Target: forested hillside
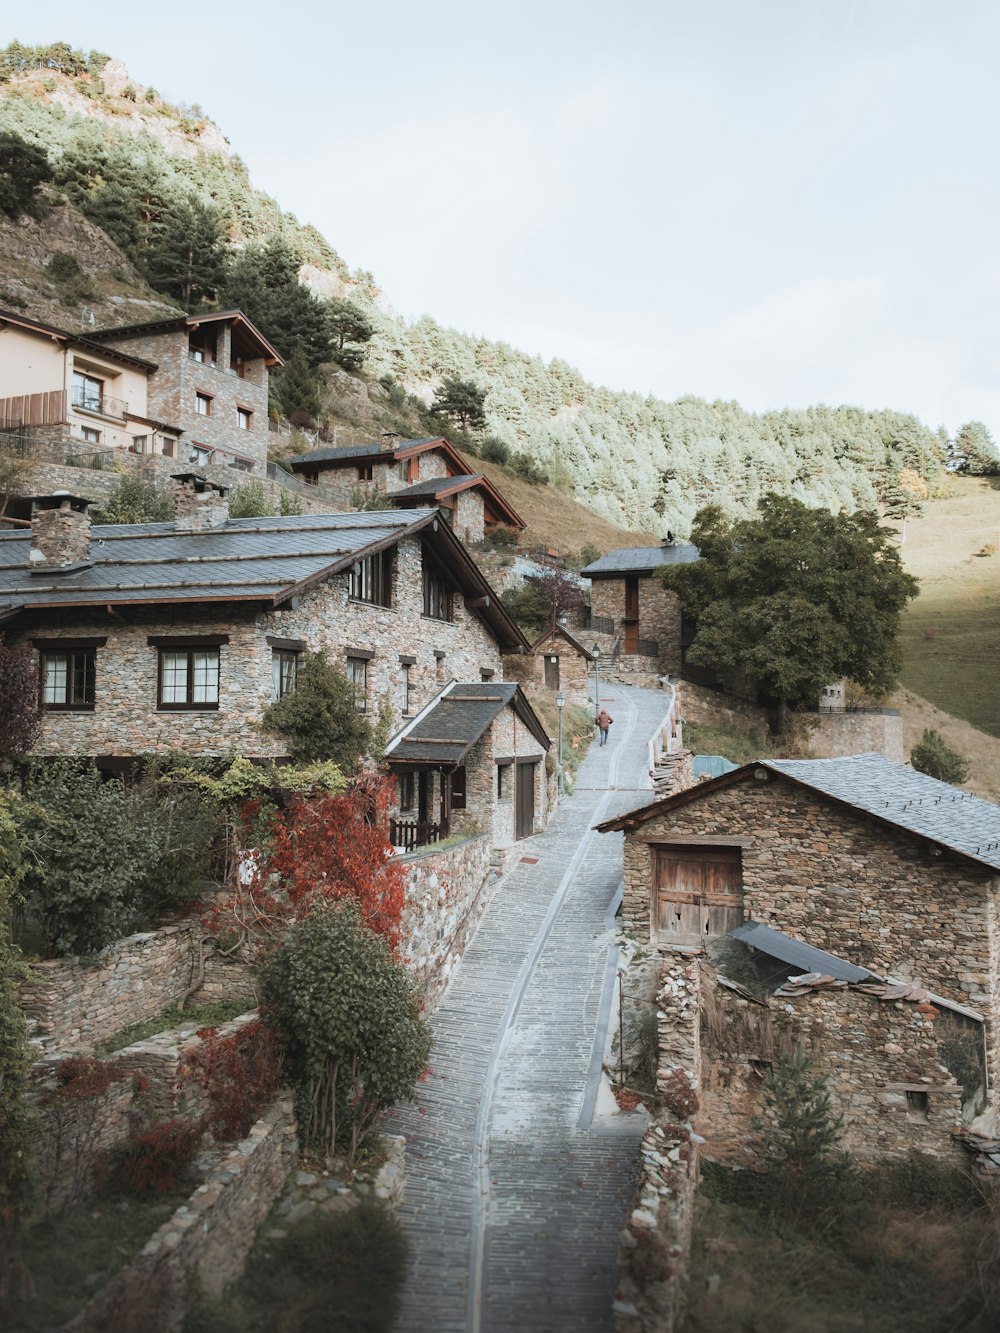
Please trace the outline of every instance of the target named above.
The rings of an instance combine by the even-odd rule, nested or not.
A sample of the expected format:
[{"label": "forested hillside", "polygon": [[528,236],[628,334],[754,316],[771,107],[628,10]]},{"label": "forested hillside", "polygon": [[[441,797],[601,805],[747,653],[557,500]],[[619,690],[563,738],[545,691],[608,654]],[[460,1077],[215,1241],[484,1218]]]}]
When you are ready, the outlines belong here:
[{"label": "forested hillside", "polygon": [[[117,60],[60,46],[32,50],[14,44],[0,55],[0,129],[42,150],[48,162],[50,197],[62,196],[91,224],[107,234],[132,265],[136,299],[167,300],[180,307],[241,304],[293,361],[276,383],[276,408],[323,423],[328,366],[342,385],[348,376],[371,383],[370,400],[385,405],[387,420],[421,421],[446,376],[485,390],[483,428],[471,428],[461,443],[495,457],[509,451],[522,476],[542,476],[610,521],[642,531],[686,533],[697,508],[714,500],[736,515],[750,513],[760,496],[773,490],[833,508],[881,505],[902,512],[939,485],[948,440],[905,413],[826,406],[753,415],[731,402],[685,398],[672,403],[592,386],[562,360],[543,361],[505,345],[443,328],[427,317],[411,325],[392,314],[370,273],[350,269],[326,239],[255,188],[218,128],[196,107],[175,107],[133,79]],[[84,264],[79,288],[64,276],[61,319],[71,323],[87,293],[98,324],[122,322],[121,301],[101,300],[103,286]],[[47,275],[36,266],[1,283],[0,299],[39,314],[39,281]],[[45,230],[44,210],[22,226]]]}]

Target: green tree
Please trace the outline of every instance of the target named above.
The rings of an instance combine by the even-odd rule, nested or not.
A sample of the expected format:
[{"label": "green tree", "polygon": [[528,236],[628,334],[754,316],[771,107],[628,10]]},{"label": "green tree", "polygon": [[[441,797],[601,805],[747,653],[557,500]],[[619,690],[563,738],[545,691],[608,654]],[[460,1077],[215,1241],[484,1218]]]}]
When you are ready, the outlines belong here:
[{"label": "green tree", "polygon": [[262,721],[265,730],[281,735],[287,741],[291,756],[298,764],[332,760],[345,774],[354,771],[362,758],[370,752],[374,743],[373,730],[366,716],[356,707],[354,690],[350,680],[321,654],[304,653],[298,666],[295,688],[265,709]]},{"label": "green tree", "polygon": [[309,365],[305,352],[300,344],[296,344],[282,368],[272,373],[270,380],[270,397],[274,405],[288,418],[300,425],[307,425],[317,417],[321,410],[318,375]]},{"label": "green tree", "polygon": [[463,430],[482,430],[486,424],[484,405],[486,393],[472,382],[463,380],[457,377],[445,376],[431,404],[431,412],[437,415],[451,418],[458,422]]},{"label": "green tree", "polygon": [[222,218],[218,209],[207,206],[191,194],[187,199],[170,201],[162,213],[150,226],[141,267],[144,275],[155,290],[173,299],[190,312],[214,302],[225,280],[225,255]]},{"label": "green tree", "polygon": [[53,173],[46,152],[14,132],[0,132],[0,212],[11,218],[16,218],[24,214],[33,214],[38,210],[35,195],[38,186],[52,178]]},{"label": "green tree", "polygon": [[701,553],[697,562],[664,568],[660,576],[665,586],[678,592],[684,609],[698,621],[690,659],[732,677],[743,673],[775,707],[774,729],[782,730],[788,706],[813,705],[824,685],[846,676],[872,692],[883,693],[894,685],[901,663],[898,634],[901,611],[918,590],[917,581],[905,571],[890,535],[873,513],[837,514],[810,508],[796,500],[772,495],[759,501],[757,517],[731,522],[716,505],[707,507],[697,514],[691,536]]},{"label": "green tree", "polygon": [[924,729],[921,741],[911,750],[910,761],[915,770],[954,785],[960,785],[966,781],[969,775],[970,767],[969,763],[963,755],[948,746],[936,729]]},{"label": "green tree", "polygon": [[954,443],[954,457],[961,471],[974,475],[997,475],[1000,471],[1000,451],[989,430],[981,421],[971,421],[960,428]]},{"label": "green tree", "polygon": [[93,521],[100,524],[133,524],[171,521],[174,516],[174,506],[170,496],[160,491],[153,483],[145,481],[134,472],[122,476],[104,505],[94,512]]},{"label": "green tree", "polygon": [[262,969],[262,992],[285,1042],[286,1068],[296,1090],[299,1131],[306,1146],[329,1155],[341,1149],[352,1159],[374,1127],[380,1111],[411,1094],[430,1054],[431,1030],[421,1018],[418,997],[404,964],[395,958],[385,939],[366,928],[353,901],[320,905],[291,929]]},{"label": "green tree", "polygon": [[374,334],[373,326],[363,311],[353,302],[340,298],[331,298],[327,303],[327,311],[333,334],[333,359],[345,369],[356,370],[360,368],[365,358],[365,344],[370,342]]},{"label": "green tree", "polygon": [[31,1055],[17,983],[21,970],[20,953],[10,940],[10,920],[26,871],[26,852],[17,814],[18,798],[0,787],[0,1301],[9,1289],[18,1259],[11,1238],[31,1186],[32,1128],[29,1100]]},{"label": "green tree", "polygon": [[276,509],[268,502],[263,483],[260,479],[253,479],[235,488],[229,496],[229,514],[231,518],[247,518],[273,516]]},{"label": "green tree", "polygon": [[273,235],[262,245],[250,245],[230,260],[221,298],[225,305],[240,308],[275,345],[283,355],[289,356],[297,345],[301,347],[306,362],[311,371],[333,358],[334,332],[326,305],[299,282],[299,263],[287,242],[279,235]]}]

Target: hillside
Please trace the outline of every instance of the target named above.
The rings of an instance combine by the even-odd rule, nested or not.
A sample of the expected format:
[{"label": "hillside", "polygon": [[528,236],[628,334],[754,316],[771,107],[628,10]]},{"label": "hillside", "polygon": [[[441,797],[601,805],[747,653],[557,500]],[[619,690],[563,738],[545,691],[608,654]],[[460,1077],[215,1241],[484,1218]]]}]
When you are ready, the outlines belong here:
[{"label": "hillside", "polygon": [[1000,707],[996,685],[997,666],[1000,661],[1000,490],[996,486],[997,478],[959,477],[949,479],[949,494],[928,504],[922,516],[908,520],[902,552],[906,566],[921,582],[920,595],[910,604],[904,616],[901,636],[905,663],[901,683],[945,711],[967,721],[980,730],[1000,737]]},{"label": "hillside", "polygon": [[[147,198],[168,196],[179,206],[209,208],[221,219],[230,255],[278,235],[293,249],[302,282],[325,298],[348,297],[365,312],[374,329],[360,383],[376,384],[414,411],[429,403],[445,374],[470,379],[485,388],[487,429],[518,453],[541,464],[555,487],[619,526],[659,535],[666,527],[685,534],[699,505],[716,500],[732,512],[748,512],[762,494],[775,490],[836,507],[870,506],[889,494],[904,468],[933,491],[942,477],[942,440],[907,413],[826,407],[753,415],[731,402],[684,398],[675,403],[594,387],[563,361],[533,358],[506,345],[447,329],[427,317],[410,325],[394,315],[370,273],[350,269],[327,239],[282,211],[276,201],[254,188],[222,132],[195,107],[174,107],[132,77],[120,62],[52,46],[41,53],[9,47],[0,60],[0,125],[44,148],[56,173],[56,187],[67,191],[88,218],[127,229],[128,219]],[[11,275],[11,293],[35,313],[51,299],[41,269]],[[122,308],[109,298],[92,307],[98,324],[120,322]]]}]

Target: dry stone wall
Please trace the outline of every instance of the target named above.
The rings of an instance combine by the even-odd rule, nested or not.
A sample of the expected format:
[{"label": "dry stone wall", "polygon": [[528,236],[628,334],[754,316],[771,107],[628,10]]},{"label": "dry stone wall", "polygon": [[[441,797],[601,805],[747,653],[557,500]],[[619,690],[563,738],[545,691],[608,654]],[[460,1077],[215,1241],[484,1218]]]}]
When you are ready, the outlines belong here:
[{"label": "dry stone wall", "polygon": [[400,858],[409,874],[402,925],[404,957],[411,975],[423,991],[428,1009],[433,1007],[445,989],[490,899],[496,880],[491,870],[491,845],[488,835],[478,835],[438,852],[432,848]]}]

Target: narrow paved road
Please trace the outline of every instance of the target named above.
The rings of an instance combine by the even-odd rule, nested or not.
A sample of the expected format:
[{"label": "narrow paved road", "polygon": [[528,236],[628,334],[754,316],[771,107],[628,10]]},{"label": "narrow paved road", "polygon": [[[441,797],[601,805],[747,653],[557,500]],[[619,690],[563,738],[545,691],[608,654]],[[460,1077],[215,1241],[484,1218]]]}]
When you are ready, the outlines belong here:
[{"label": "narrow paved road", "polygon": [[613,910],[621,879],[621,836],[590,833],[592,824],[651,800],[647,777],[647,742],[666,710],[664,694],[615,685],[602,688],[601,696],[615,719],[608,746],[591,745],[573,797],[565,801],[546,831],[523,843],[523,858],[498,888],[433,1019],[432,1074],[421,1086],[417,1104],[397,1109],[391,1128],[407,1138],[407,1186],[400,1217],[411,1247],[411,1267],[400,1328],[407,1333],[497,1333],[501,1330],[610,1330],[618,1231],[626,1217],[634,1180],[640,1117],[595,1116],[595,1100],[615,971]]}]

